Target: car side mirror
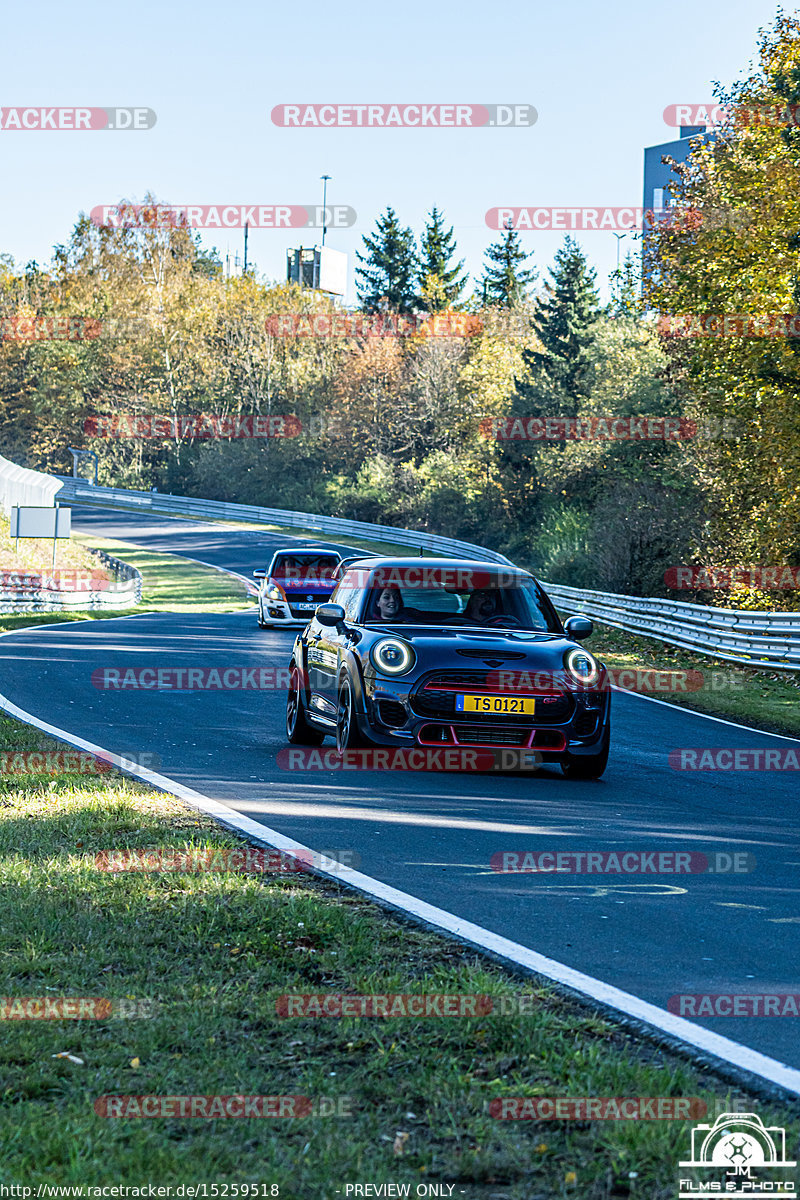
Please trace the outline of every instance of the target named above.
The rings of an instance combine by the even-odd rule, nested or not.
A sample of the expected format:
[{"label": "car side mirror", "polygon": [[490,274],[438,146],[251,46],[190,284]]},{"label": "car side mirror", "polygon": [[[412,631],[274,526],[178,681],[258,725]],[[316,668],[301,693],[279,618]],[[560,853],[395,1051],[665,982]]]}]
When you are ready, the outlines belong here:
[{"label": "car side mirror", "polygon": [[570,638],[577,641],[585,640],[592,635],[594,629],[593,620],[579,614],[571,617],[565,622],[564,627],[565,631]]},{"label": "car side mirror", "polygon": [[315,611],[315,618],[322,626],[339,628],[345,621],[345,610],[341,605],[334,603],[326,603],[318,606]]},{"label": "car side mirror", "polygon": [[252,572],[253,578],[258,579],[263,579],[267,573],[265,569],[257,569]]}]

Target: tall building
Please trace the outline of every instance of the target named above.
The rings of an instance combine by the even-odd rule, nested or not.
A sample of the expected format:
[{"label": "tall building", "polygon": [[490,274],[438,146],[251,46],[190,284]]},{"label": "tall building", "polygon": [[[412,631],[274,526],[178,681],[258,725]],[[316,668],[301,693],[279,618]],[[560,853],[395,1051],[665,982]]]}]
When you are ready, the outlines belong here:
[{"label": "tall building", "polygon": [[643,207],[645,211],[652,210],[657,214],[669,204],[668,185],[675,177],[670,166],[662,162],[662,157],[668,156],[681,163],[686,162],[690,152],[690,139],[706,133],[706,126],[681,126],[678,139],[647,148],[644,152],[644,178]]}]

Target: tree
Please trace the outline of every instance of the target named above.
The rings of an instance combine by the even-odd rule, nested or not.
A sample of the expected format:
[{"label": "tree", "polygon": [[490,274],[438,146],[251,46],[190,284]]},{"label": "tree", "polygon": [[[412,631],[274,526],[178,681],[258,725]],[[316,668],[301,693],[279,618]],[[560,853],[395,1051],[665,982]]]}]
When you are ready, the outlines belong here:
[{"label": "tree", "polygon": [[409,313],[416,308],[416,285],[418,277],[418,261],[414,235],[410,228],[402,228],[392,207],[388,207],[385,214],[377,219],[375,236],[364,235],[363,240],[367,253],[355,256],[363,266],[356,267],[357,291],[360,303],[365,311],[372,312],[387,308],[391,311]]},{"label": "tree", "polygon": [[461,273],[464,265],[463,259],[452,266],[456,251],[453,227],[445,231],[442,213],[435,207],[431,211],[421,242],[421,255],[419,271],[423,305],[429,311],[439,311],[450,308],[456,304],[467,283],[467,275]]},{"label": "tree", "polygon": [[533,350],[526,353],[527,365],[534,375],[534,389],[549,400],[558,395],[568,410],[562,415],[574,415],[579,401],[588,394],[589,351],[600,309],[598,292],[595,284],[596,272],[589,267],[579,244],[568,236],[563,246],[555,255],[554,264],[550,269],[550,282],[545,285],[545,296],[537,300],[534,310],[534,326],[542,344],[542,351]]},{"label": "tree", "polygon": [[628,253],[622,266],[615,269],[609,276],[611,299],[607,311],[609,315],[617,317],[628,317],[640,314],[643,310],[641,268],[640,259]]},{"label": "tree", "polygon": [[[687,469],[703,485],[710,516],[698,533],[699,559],[717,565],[797,563],[800,555],[800,342],[790,331],[788,319],[800,309],[800,137],[796,105],[800,96],[800,20],[780,12],[773,27],[761,33],[755,70],[726,96],[731,115],[721,135],[693,150],[687,163],[673,169],[676,175],[674,219],[656,226],[644,243],[649,306],[661,312],[661,326],[673,373],[685,392],[687,416],[698,420],[701,434],[687,443]],[[772,605],[797,605],[797,598],[772,592]]]},{"label": "tree", "polygon": [[518,307],[524,300],[530,287],[537,277],[538,271],[522,266],[531,255],[522,250],[518,234],[509,223],[504,228],[505,232],[499,240],[488,247],[484,255],[488,261],[479,285],[484,305],[493,304],[505,308]]}]

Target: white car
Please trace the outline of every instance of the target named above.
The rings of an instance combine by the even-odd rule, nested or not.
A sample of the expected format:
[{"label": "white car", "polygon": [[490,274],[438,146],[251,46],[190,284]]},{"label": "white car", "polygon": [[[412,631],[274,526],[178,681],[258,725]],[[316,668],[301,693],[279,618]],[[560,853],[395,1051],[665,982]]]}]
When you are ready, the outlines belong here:
[{"label": "white car", "polygon": [[336,585],[334,574],[342,556],[334,550],[316,547],[278,549],[275,553],[267,569],[253,571],[253,577],[259,581],[258,601],[258,624],[260,628],[304,626],[313,616],[317,606],[328,601]]}]

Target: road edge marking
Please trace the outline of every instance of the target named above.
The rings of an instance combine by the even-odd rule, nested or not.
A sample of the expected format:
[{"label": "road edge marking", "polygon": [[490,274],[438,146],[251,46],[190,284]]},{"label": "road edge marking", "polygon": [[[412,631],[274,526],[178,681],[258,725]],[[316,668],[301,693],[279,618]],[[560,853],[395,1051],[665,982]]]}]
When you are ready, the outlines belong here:
[{"label": "road edge marking", "polygon": [[[655,1033],[685,1054],[687,1047],[709,1058],[712,1069],[721,1064],[744,1078],[753,1077],[794,1098],[800,1097],[800,1070],[690,1022],[633,995],[364,874],[317,854],[313,873],[345,885],[436,930],[478,948],[504,964],[515,966],[560,986],[579,999],[593,1001],[614,1018],[639,1026],[639,1036]],[[0,708],[13,717],[75,747],[105,758],[124,773],[174,796],[228,828],[270,848],[300,855],[305,864],[312,849],[166,776],[143,767],[133,769],[127,759],[35,717],[0,693]]]}]

